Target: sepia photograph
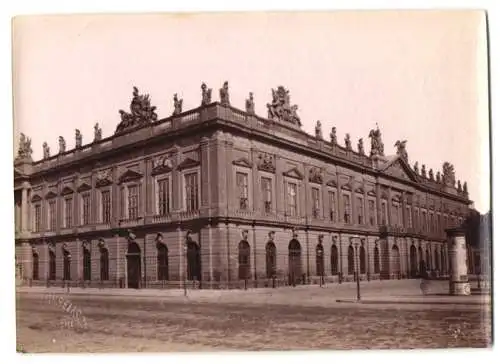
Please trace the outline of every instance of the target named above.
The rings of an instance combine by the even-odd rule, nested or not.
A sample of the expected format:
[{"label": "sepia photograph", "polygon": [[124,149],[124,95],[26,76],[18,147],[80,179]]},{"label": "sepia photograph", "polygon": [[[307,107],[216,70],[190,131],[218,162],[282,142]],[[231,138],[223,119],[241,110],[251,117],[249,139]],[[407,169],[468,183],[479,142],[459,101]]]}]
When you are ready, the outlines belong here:
[{"label": "sepia photograph", "polygon": [[112,353],[485,348],[493,347],[493,277],[487,12],[478,10],[355,10],[347,11],[22,15],[12,18],[13,160],[15,255],[15,288],[16,352],[21,353]]}]

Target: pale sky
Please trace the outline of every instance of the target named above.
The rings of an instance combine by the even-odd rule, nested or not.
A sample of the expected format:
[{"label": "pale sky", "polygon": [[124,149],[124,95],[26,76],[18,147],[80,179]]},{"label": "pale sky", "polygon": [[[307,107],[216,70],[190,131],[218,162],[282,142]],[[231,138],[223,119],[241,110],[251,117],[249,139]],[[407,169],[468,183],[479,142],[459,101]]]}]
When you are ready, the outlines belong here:
[{"label": "pale sky", "polygon": [[326,140],[332,126],[336,126],[339,142],[343,143],[345,133],[349,133],[355,147],[359,138],[364,138],[365,151],[369,151],[368,132],[378,123],[381,129],[386,154],[396,154],[395,140],[408,140],[407,147],[411,166],[416,160],[437,172],[446,160],[454,165],[457,179],[468,182],[470,197],[479,211],[485,213],[489,208],[489,165],[486,42],[485,18],[482,12],[381,11],[371,12],[344,12],[317,13],[152,15],[28,17],[15,19],[13,40],[15,148],[21,131],[31,137],[35,160],[42,158],[42,142],[48,141],[52,154],[57,153],[59,134],[66,139],[67,149],[73,149],[75,128],[82,130],[84,145],[93,139],[93,125],[99,121],[105,138],[112,134],[120,120],[118,109],[128,110],[134,84],[143,93],[149,93],[160,118],[170,116],[173,110],[172,96],[176,92],[184,101],[184,110],[199,106],[201,98],[200,84],[204,81],[211,88],[214,101],[219,99],[219,89],[225,80],[229,81],[231,104],[243,110],[249,90],[253,92],[258,115],[267,116],[266,105],[271,99],[271,89],[281,84],[290,90],[291,103],[298,104],[304,130],[312,134],[317,120],[321,120]]}]

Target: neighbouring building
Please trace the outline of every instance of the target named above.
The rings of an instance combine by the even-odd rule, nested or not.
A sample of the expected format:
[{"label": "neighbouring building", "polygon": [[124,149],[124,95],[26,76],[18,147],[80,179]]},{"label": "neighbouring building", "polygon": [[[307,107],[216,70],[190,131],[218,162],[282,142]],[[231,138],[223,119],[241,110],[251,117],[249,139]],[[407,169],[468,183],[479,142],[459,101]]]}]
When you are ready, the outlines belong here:
[{"label": "neighbouring building", "polygon": [[26,284],[64,284],[109,287],[181,287],[186,282],[204,288],[255,286],[317,282],[321,277],[328,282],[353,280],[357,271],[361,279],[399,279],[427,274],[446,275],[448,264],[445,228],[460,225],[470,212],[467,185],[455,180],[454,167],[447,161],[436,174],[417,163],[410,167],[405,141],[396,142],[394,154],[387,153],[378,126],[369,132],[370,144],[366,154],[361,138],[354,147],[348,133],[340,144],[334,126],[327,141],[318,120],[314,136],[302,131],[296,105],[291,104],[289,91],[281,86],[273,90],[267,117],[256,116],[252,92],[245,103],[245,111],[231,106],[227,81],[220,90],[220,101],[212,102],[212,90],[202,85],[200,107],[186,111],[182,110],[182,100],[174,95],[172,116],[159,119],[148,95],[141,95],[135,87],[129,111],[120,110],[121,120],[112,136],[104,138],[96,123],[93,141],[84,145],[82,133],[76,129],[74,148],[66,148],[66,141],[59,136],[59,151],[52,156],[47,142],[43,144],[43,159],[32,161],[31,139],[22,134],[14,165],[16,233],[16,259],[19,275]]}]

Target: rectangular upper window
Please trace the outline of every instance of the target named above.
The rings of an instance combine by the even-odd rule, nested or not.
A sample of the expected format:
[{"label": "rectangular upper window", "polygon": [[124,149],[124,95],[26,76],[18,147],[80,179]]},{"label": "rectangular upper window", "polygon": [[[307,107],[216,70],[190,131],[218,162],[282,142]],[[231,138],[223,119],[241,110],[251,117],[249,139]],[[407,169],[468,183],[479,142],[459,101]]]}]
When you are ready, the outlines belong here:
[{"label": "rectangular upper window", "polygon": [[103,190],[105,191],[101,191],[101,200],[102,222],[105,223],[110,223],[111,219],[111,194],[109,190]]},{"label": "rectangular upper window", "polygon": [[337,217],[337,204],[336,193],[333,191],[328,191],[329,211],[330,222],[331,221],[336,221]]},{"label": "rectangular upper window", "polygon": [[41,204],[37,204],[35,205],[34,206],[34,231],[36,232],[40,232],[41,230]]},{"label": "rectangular upper window", "polygon": [[199,208],[198,182],[198,172],[193,172],[191,173],[187,173],[184,175],[185,189],[185,201],[186,211],[197,211]]},{"label": "rectangular upper window", "polygon": [[91,196],[89,192],[87,193],[83,193],[81,197],[82,203],[82,225],[88,225],[90,222],[90,204]]},{"label": "rectangular upper window", "polygon": [[157,214],[164,216],[170,213],[170,198],[169,194],[170,188],[170,180],[167,176],[166,178],[162,178],[157,181]]},{"label": "rectangular upper window", "polygon": [[48,214],[49,230],[52,231],[56,230],[56,223],[57,219],[56,210],[56,199],[52,199],[48,201]]},{"label": "rectangular upper window", "polygon": [[319,218],[320,216],[320,192],[319,188],[314,187],[311,189],[312,199],[312,214],[314,218]]},{"label": "rectangular upper window", "polygon": [[272,209],[272,179],[267,177],[262,177],[261,180],[261,193],[263,204],[264,210],[266,213],[270,213]]},{"label": "rectangular upper window", "polygon": [[70,196],[64,200],[64,227],[66,228],[70,228],[72,227],[73,219],[72,220],[73,212],[73,200]]},{"label": "rectangular upper window", "polygon": [[236,175],[236,184],[238,193],[239,209],[244,210],[248,209],[249,205],[248,196],[249,196],[248,191],[248,175],[247,173],[237,172]]},{"label": "rectangular upper window", "polygon": [[298,215],[297,196],[297,185],[296,183],[288,182],[287,185],[287,196],[288,212],[290,216],[296,216]]}]

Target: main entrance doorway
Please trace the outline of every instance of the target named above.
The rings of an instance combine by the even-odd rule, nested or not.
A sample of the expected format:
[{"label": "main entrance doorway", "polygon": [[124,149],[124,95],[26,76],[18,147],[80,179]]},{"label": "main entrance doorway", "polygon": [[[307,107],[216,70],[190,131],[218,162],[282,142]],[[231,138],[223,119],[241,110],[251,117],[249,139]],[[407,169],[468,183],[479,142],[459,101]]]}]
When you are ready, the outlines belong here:
[{"label": "main entrance doorway", "polygon": [[128,249],[126,257],[127,263],[127,284],[128,288],[133,288],[138,289],[140,284],[141,274],[141,252],[139,246],[134,242],[129,242]]}]

